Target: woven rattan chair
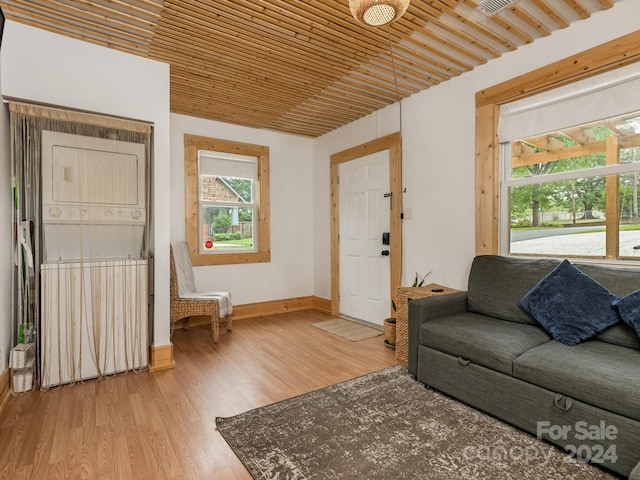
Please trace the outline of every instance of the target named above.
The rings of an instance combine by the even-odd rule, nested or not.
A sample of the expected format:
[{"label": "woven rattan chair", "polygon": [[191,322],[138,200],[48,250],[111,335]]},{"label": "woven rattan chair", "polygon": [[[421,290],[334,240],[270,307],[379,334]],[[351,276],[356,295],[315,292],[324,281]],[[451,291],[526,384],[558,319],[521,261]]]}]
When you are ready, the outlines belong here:
[{"label": "woven rattan chair", "polygon": [[[195,282],[190,258],[186,242],[172,242],[171,246],[170,261],[170,314],[171,336],[173,333],[175,322],[184,319],[184,328],[188,329],[191,316],[210,316],[214,344],[219,342],[219,323],[225,320],[227,330],[232,331],[232,308],[228,292],[200,292],[195,290]],[[221,303],[225,304],[221,310]],[[220,314],[222,309],[224,315]],[[178,267],[175,262],[179,262]]]}]

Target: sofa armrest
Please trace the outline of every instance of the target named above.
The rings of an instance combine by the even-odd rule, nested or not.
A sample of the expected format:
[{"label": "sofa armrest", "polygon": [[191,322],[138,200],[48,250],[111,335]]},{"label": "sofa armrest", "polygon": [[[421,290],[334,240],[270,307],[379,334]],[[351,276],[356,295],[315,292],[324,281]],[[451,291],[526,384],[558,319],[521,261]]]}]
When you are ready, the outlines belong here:
[{"label": "sofa armrest", "polygon": [[467,291],[462,291],[444,295],[439,295],[415,299],[410,301],[408,305],[409,309],[408,322],[408,370],[410,374],[415,375],[417,371],[417,362],[419,335],[419,331],[420,327],[424,322],[466,312],[467,310]]}]

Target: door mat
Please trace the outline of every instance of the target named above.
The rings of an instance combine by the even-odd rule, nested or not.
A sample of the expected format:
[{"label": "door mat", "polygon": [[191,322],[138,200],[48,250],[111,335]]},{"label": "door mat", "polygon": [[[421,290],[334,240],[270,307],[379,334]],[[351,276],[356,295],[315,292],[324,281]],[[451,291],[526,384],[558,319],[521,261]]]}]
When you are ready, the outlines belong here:
[{"label": "door mat", "polygon": [[350,341],[359,341],[377,336],[382,335],[384,331],[349,320],[338,318],[310,324],[313,326],[344,338]]}]

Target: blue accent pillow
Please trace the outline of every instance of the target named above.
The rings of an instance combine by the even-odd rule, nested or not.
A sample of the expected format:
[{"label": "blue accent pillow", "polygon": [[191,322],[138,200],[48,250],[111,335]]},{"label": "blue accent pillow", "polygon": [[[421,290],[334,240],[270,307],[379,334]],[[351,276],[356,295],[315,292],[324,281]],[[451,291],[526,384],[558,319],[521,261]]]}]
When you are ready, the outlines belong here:
[{"label": "blue accent pillow", "polygon": [[612,304],[617,310],[623,321],[630,326],[635,329],[636,333],[640,336],[640,290],[627,294],[626,296],[615,299]]},{"label": "blue accent pillow", "polygon": [[612,304],[617,297],[600,284],[571,264],[568,260],[564,260],[519,301],[519,306],[533,317],[556,340],[566,345],[574,345],[592,337],[619,321],[619,317]]}]

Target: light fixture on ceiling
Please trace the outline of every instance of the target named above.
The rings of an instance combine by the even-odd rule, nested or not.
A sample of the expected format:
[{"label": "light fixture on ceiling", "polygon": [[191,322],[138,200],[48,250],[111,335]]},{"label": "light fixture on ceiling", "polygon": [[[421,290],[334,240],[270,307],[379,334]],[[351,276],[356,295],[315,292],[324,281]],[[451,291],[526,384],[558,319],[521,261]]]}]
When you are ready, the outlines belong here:
[{"label": "light fixture on ceiling", "polygon": [[387,25],[393,22],[402,16],[409,6],[410,0],[349,0],[350,9],[353,16],[358,22],[366,26],[373,27],[377,27]]}]

